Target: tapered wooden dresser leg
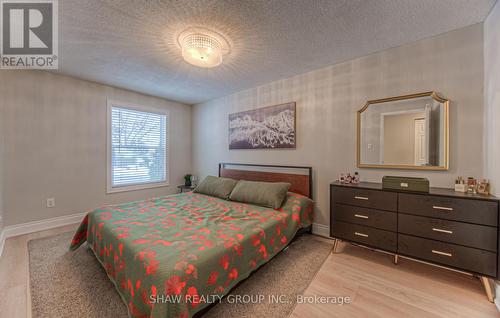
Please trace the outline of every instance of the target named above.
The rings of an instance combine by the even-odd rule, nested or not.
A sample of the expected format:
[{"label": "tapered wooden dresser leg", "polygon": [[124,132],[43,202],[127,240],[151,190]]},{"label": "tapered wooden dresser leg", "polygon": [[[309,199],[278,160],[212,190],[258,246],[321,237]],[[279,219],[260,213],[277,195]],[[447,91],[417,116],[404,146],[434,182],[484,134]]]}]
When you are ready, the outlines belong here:
[{"label": "tapered wooden dresser leg", "polygon": [[334,239],[334,243],[332,251],[334,254],[336,251],[336,249],[339,241],[338,239]]},{"label": "tapered wooden dresser leg", "polygon": [[482,283],[487,295],[488,300],[493,303],[494,301],[493,292],[491,284],[489,278],[482,276],[479,277],[481,282]]},{"label": "tapered wooden dresser leg", "polygon": [[397,265],[398,263],[398,256],[396,253],[394,256],[394,264]]}]

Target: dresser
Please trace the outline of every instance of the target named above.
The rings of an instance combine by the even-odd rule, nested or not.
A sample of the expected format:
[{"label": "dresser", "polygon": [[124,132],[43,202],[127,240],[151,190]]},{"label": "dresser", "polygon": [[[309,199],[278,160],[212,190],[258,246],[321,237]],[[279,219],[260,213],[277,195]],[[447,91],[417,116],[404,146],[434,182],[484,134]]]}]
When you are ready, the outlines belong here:
[{"label": "dresser", "polygon": [[392,253],[396,264],[399,256],[415,259],[477,275],[482,281],[490,301],[493,301],[491,287],[487,278],[500,279],[498,266],[500,260],[498,251],[499,243],[499,199],[493,196],[473,195],[458,193],[451,189],[431,188],[430,193],[413,193],[388,190],[383,190],[381,184],[363,182],[357,185],[334,183],[330,184],[330,234],[333,238]]}]

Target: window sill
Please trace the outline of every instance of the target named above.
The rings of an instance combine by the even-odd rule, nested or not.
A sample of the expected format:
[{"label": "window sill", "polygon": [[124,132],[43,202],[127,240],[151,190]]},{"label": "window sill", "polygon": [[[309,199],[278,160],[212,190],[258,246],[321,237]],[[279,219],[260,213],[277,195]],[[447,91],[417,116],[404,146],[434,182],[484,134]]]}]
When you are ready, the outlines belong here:
[{"label": "window sill", "polygon": [[160,183],[151,183],[132,185],[116,187],[112,187],[108,185],[107,190],[107,194],[123,192],[135,191],[149,189],[161,187],[166,187],[170,186],[168,182],[162,182]]}]

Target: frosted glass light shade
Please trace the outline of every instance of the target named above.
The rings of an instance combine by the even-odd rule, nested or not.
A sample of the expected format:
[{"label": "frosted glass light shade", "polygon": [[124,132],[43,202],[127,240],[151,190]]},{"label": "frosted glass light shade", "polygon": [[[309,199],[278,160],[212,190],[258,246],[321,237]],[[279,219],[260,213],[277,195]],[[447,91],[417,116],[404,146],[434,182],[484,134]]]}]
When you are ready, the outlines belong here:
[{"label": "frosted glass light shade", "polygon": [[182,50],[182,56],[186,62],[199,67],[209,68],[219,66],[222,62],[222,44],[214,37],[209,35],[198,33],[186,34],[179,42],[180,42]]}]

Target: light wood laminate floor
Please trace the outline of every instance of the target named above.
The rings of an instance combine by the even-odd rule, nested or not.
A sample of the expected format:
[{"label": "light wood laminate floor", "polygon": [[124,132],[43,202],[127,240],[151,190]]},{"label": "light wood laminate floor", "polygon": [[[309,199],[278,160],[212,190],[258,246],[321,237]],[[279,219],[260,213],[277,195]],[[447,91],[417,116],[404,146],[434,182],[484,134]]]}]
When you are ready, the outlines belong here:
[{"label": "light wood laminate floor", "polygon": [[295,318],[310,317],[412,317],[462,317],[473,318],[500,317],[495,305],[488,301],[482,285],[477,278],[463,274],[405,259],[400,257],[397,265],[393,264],[393,256],[341,242],[335,253],[330,255],[303,295],[349,296],[352,302],[348,305],[322,304],[298,304],[291,317]]},{"label": "light wood laminate floor", "polygon": [[[336,253],[329,256],[307,289],[304,295],[317,296],[350,296],[351,304],[338,305],[330,304],[298,304],[291,316],[292,318],[315,317],[469,317],[500,317],[494,305],[488,302],[481,285],[477,279],[468,276],[404,259],[400,259],[398,266],[393,264],[391,256],[374,252],[348,244],[341,244]],[[6,241],[4,252],[0,260],[0,317],[31,317],[31,309],[29,287],[29,277],[27,244],[29,240],[75,230],[77,224],[50,230],[11,238]]]}]

